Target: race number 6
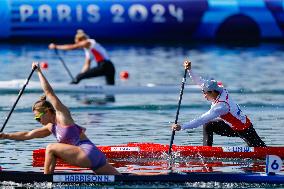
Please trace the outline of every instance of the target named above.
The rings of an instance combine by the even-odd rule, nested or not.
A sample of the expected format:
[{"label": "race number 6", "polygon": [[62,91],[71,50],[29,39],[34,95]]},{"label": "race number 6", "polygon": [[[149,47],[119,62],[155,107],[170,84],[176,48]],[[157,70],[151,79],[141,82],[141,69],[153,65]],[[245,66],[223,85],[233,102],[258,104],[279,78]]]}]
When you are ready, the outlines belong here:
[{"label": "race number 6", "polygon": [[266,173],[269,174],[274,174],[281,171],[282,166],[283,162],[282,162],[281,158],[275,155],[267,155],[266,158]]}]

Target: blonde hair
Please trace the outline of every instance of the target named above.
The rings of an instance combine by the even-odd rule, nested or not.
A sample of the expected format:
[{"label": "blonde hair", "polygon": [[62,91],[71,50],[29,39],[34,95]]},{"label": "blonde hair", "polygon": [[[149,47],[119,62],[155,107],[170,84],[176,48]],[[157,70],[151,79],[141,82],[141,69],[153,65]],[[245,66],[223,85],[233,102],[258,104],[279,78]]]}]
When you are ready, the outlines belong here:
[{"label": "blonde hair", "polygon": [[75,37],[75,41],[82,39],[88,39],[89,37],[82,29],[78,29],[76,34]]},{"label": "blonde hair", "polygon": [[39,100],[35,102],[32,108],[32,111],[38,110],[36,111],[44,112],[49,109],[50,110],[54,113],[55,113],[55,110],[53,106],[50,102],[46,100],[46,96],[44,95],[42,95]]}]

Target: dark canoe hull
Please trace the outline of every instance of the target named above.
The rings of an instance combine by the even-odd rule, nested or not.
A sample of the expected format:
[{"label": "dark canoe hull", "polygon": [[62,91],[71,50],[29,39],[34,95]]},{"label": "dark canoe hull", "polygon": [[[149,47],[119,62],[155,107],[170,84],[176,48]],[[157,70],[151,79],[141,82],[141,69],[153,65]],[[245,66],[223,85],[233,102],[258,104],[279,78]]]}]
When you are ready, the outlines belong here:
[{"label": "dark canoe hull", "polygon": [[276,184],[284,184],[284,175],[271,175],[252,173],[197,173],[175,174],[175,173],[164,175],[121,175],[117,176],[111,175],[99,175],[79,173],[62,173],[46,175],[36,172],[22,172],[8,171],[4,171],[0,173],[0,181],[10,181],[18,183],[48,182],[59,183],[112,183],[123,182],[128,183],[151,182],[176,182],[180,183],[191,182],[209,182],[232,183],[243,183]]}]

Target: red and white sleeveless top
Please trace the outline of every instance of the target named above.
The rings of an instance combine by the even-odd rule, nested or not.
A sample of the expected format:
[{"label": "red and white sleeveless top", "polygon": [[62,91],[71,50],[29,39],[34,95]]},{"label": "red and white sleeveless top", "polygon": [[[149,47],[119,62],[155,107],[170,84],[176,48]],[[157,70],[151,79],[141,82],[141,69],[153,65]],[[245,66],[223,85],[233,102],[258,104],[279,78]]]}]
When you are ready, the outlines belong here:
[{"label": "red and white sleeveless top", "polygon": [[105,49],[97,42],[93,39],[88,39],[88,40],[91,44],[90,48],[84,48],[86,58],[91,58],[91,56],[92,54],[94,58],[98,63],[105,60],[109,60],[109,57]]},{"label": "red and white sleeveless top", "polygon": [[225,122],[230,125],[233,129],[237,131],[241,131],[247,129],[251,124],[251,123],[249,119],[241,110],[238,104],[235,103],[230,97],[226,89],[223,89],[223,90],[219,97],[213,102],[212,103],[211,107],[221,102],[222,102],[226,103],[229,107],[229,112],[225,114],[220,116]]}]

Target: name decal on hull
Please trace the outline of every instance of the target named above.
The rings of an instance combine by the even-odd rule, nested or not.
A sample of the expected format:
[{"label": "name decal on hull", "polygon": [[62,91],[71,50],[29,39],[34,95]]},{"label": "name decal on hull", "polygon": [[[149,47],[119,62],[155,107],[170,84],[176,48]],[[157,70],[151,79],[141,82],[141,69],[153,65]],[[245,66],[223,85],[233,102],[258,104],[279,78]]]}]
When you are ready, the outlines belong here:
[{"label": "name decal on hull", "polygon": [[53,175],[53,182],[68,182],[77,183],[94,182],[100,182],[98,183],[105,182],[114,182],[115,180],[115,176],[113,175],[101,175],[83,174],[71,174],[69,175]]},{"label": "name decal on hull", "polygon": [[254,152],[254,147],[249,147],[237,146],[233,146],[231,147],[222,147],[223,152]]},{"label": "name decal on hull", "polygon": [[138,151],[136,152],[140,151],[140,148],[139,147],[111,147],[111,151]]}]

